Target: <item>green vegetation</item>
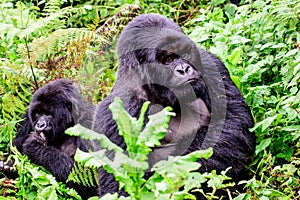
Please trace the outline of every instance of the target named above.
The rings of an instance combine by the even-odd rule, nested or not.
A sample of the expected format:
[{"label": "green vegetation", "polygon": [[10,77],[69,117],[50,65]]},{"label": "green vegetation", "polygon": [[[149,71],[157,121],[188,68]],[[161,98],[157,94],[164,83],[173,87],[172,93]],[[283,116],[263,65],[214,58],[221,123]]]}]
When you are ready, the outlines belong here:
[{"label": "green vegetation", "polygon": [[[127,152],[113,143],[105,136],[97,133],[78,125],[68,129],[65,133],[75,136],[79,136],[85,139],[98,140],[101,144],[102,149],[95,152],[88,153],[78,150],[75,156],[75,160],[94,170],[102,166],[106,171],[113,174],[120,185],[130,196],[122,199],[195,199],[197,198],[188,192],[197,189],[202,192],[201,188],[201,184],[207,182],[208,186],[212,188],[213,192],[209,194],[202,193],[209,199],[212,199],[217,189],[233,185],[232,183],[222,183],[230,179],[224,175],[224,171],[222,175],[218,175],[214,172],[201,174],[197,172],[192,172],[200,167],[199,163],[194,161],[200,158],[209,158],[213,153],[212,148],[205,150],[199,150],[184,156],[171,156],[165,161],[161,161],[155,164],[151,169],[153,175],[147,180],[144,179],[145,172],[149,167],[147,160],[152,147],[160,145],[159,140],[163,138],[166,132],[170,118],[174,113],[170,112],[171,108],[168,107],[158,113],[149,116],[149,121],[143,130],[144,116],[149,104],[145,102],[138,119],[132,117],[124,110],[122,102],[118,97],[110,106],[113,117],[116,121],[119,129],[119,134],[123,136],[127,147]],[[75,168],[68,178],[85,184],[88,175],[81,176],[85,172]],[[113,194],[108,194],[100,199],[118,199],[118,193]],[[113,161],[106,157],[107,150],[111,150],[115,153]]]},{"label": "green vegetation", "polygon": [[[251,108],[256,124],[252,131],[256,131],[257,145],[253,161],[249,168],[252,178],[246,181],[246,191],[235,199],[298,199],[300,195],[300,141],[300,105],[300,2],[296,0],[257,0],[253,2],[246,1],[238,7],[224,0],[200,1],[168,1],[164,0],[142,1],[122,1],[118,0],[102,1],[69,1],[51,0],[47,2],[0,0],[0,142],[0,158],[9,154],[16,160],[16,166],[20,176],[14,180],[0,179],[0,199],[79,199],[75,191],[66,188],[64,184],[58,182],[43,168],[30,163],[26,157],[21,155],[14,149],[8,147],[15,135],[15,127],[30,101],[32,94],[37,88],[54,79],[64,77],[71,79],[81,84],[83,93],[90,102],[97,103],[109,93],[116,77],[117,62],[115,47],[117,36],[125,25],[138,14],[154,12],[167,16],[178,23],[194,42],[218,56],[227,66],[235,83],[239,87]],[[147,181],[149,187],[141,191],[133,191],[142,187],[124,188],[130,193],[141,195],[146,191],[161,195],[165,194],[176,193],[164,178],[154,178]],[[223,180],[224,176],[212,173],[202,174],[207,180],[207,184],[216,188],[212,180]],[[146,183],[141,177],[144,172],[144,158],[139,158],[140,170],[135,176],[140,176],[136,184]],[[177,175],[186,178],[194,175],[187,170]],[[181,158],[187,162],[193,161],[199,154]],[[162,184],[166,186],[164,191],[156,191],[155,184]],[[149,146],[141,144],[141,152],[149,152]],[[177,183],[190,187],[188,181],[182,181]],[[122,182],[124,178],[122,172],[118,179]],[[154,140],[159,140],[163,134],[159,134]],[[127,159],[137,159],[134,154]],[[118,120],[122,124],[123,115]],[[80,134],[88,133],[85,129]],[[115,170],[107,165],[110,171]],[[114,110],[121,112],[122,108]],[[99,166],[96,162],[92,166]]]}]

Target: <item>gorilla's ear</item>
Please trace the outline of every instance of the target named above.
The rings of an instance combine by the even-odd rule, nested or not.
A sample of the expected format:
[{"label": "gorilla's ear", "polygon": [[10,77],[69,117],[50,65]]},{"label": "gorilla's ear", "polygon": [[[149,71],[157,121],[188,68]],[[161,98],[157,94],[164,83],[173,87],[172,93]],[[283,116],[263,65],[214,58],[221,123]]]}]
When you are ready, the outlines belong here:
[{"label": "gorilla's ear", "polygon": [[118,65],[121,66],[118,72],[118,77],[120,77],[126,74],[131,71],[131,70],[139,67],[140,66],[140,62],[137,57],[137,53],[139,52],[132,51],[130,52],[128,52],[122,55],[121,56],[119,60],[120,64]]},{"label": "gorilla's ear", "polygon": [[73,90],[73,94],[70,98],[70,105],[69,103],[68,108],[69,106],[71,107],[70,111],[73,118],[75,122],[80,121],[81,116],[81,112],[84,110],[84,106],[83,106],[79,96],[76,96],[76,92],[74,91]]}]

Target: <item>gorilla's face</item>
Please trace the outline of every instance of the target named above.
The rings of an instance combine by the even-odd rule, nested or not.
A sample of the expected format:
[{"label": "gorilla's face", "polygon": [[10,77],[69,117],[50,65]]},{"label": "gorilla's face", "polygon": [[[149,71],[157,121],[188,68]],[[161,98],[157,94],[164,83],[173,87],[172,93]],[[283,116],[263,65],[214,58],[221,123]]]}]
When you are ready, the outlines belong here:
[{"label": "gorilla's face", "polygon": [[71,111],[72,105],[70,104],[66,104],[62,102],[54,102],[56,101],[48,102],[43,102],[37,101],[39,102],[32,102],[29,111],[29,115],[33,130],[36,133],[50,145],[56,145],[57,142],[62,140],[64,136],[64,131],[68,128],[74,125]]},{"label": "gorilla's face", "polygon": [[187,101],[187,102],[195,100],[195,98],[199,97],[199,94],[206,90],[206,86],[199,70],[195,67],[187,60],[184,57],[169,51],[160,49],[145,49],[141,50],[135,50],[135,56],[138,60],[140,66],[142,67],[137,70],[143,70],[139,72],[146,85],[145,88],[151,96],[155,95],[160,102],[157,103],[168,102],[165,104],[172,105],[177,101]]},{"label": "gorilla's face", "polygon": [[[200,74],[189,62],[177,55],[164,50],[157,50],[156,53],[156,61],[160,64],[164,65],[163,68],[164,71],[169,74],[170,79],[166,81],[168,87],[173,88],[181,88],[191,83],[193,83],[197,82],[200,78]],[[158,73],[156,74],[160,73],[162,72],[156,72]]]},{"label": "gorilla's face", "polygon": [[151,97],[151,101],[155,101],[159,104],[163,102],[163,106],[172,106],[174,109],[174,103],[179,101],[183,103],[195,101],[198,98],[203,98],[207,103],[208,90],[206,85],[202,76],[203,72],[200,55],[198,49],[192,40],[187,37],[176,24],[171,22],[162,16],[150,15],[154,18],[141,17],[142,22],[134,21],[127,26],[122,33],[118,41],[118,52],[120,63],[120,67],[118,73],[118,77],[122,77],[122,80],[118,82],[125,87],[128,85],[133,88],[139,88],[141,84],[148,97]]}]

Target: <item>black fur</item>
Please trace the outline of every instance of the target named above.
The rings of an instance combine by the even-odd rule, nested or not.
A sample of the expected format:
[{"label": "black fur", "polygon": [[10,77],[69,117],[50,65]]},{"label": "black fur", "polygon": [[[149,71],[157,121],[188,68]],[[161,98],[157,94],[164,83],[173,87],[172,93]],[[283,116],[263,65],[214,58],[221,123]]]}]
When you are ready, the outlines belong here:
[{"label": "black fur", "polygon": [[[228,173],[234,180],[242,180],[245,175],[245,169],[254,151],[255,145],[255,135],[247,130],[253,126],[253,119],[249,108],[238,89],[230,78],[229,72],[217,57],[198,47],[185,35],[177,24],[160,15],[154,14],[146,14],[136,18],[123,30],[118,41],[118,48],[119,64],[118,77],[111,94],[98,105],[95,130],[105,134],[115,143],[124,149],[126,149],[123,139],[119,134],[115,123],[108,108],[116,95],[123,100],[125,109],[133,116],[138,117],[142,104],[146,101],[151,101],[148,114],[155,113],[163,107],[171,106],[176,114],[171,120],[168,132],[160,147],[154,149],[148,158],[151,165],[161,159],[166,159],[168,155],[182,155],[212,146],[214,150],[213,156],[209,160],[200,159],[199,161],[202,165],[200,172],[209,171],[215,168],[218,172],[232,166]],[[118,191],[120,195],[127,195],[118,189],[118,185],[113,176],[100,169],[100,196]],[[177,71],[176,67],[186,66],[187,64],[197,77],[186,84],[180,84],[185,77],[181,78],[181,73],[185,76],[185,72]]]},{"label": "black fur", "polygon": [[[78,137],[67,136],[64,132],[67,128],[74,126],[77,122],[87,127],[90,127],[92,120],[88,120],[95,107],[86,102],[85,102],[72,82],[63,79],[59,79],[48,84],[36,91],[32,98],[30,105],[23,117],[24,120],[20,123],[18,130],[17,135],[12,144],[22,153],[28,156],[31,161],[46,168],[48,170],[55,176],[58,181],[66,182],[69,174],[74,163],[74,155],[77,148],[85,151],[87,150],[82,140]],[[93,195],[96,195],[96,188],[88,188],[72,182],[68,182],[67,185],[77,190],[78,193],[85,199]],[[49,122],[48,127],[40,132],[36,130],[37,121],[43,116],[49,116]]]}]

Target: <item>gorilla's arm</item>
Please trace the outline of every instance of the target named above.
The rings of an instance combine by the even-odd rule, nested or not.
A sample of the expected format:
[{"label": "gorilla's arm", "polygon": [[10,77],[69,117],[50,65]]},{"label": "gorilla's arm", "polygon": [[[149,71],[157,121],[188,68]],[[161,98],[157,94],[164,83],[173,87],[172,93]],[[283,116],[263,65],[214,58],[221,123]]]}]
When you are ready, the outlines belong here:
[{"label": "gorilla's arm", "polygon": [[[214,85],[218,82],[221,82],[224,86],[226,96],[225,103],[217,106],[224,106],[224,109],[214,108],[221,110],[226,110],[225,116],[225,120],[221,128],[219,121],[212,122],[210,126],[210,130],[222,130],[220,137],[214,147],[214,152],[215,152],[211,158],[207,160],[201,160],[203,171],[215,169],[224,170],[224,163],[227,167],[234,166],[227,174],[232,177],[240,179],[242,178],[237,176],[241,175],[250,159],[249,155],[252,155],[255,145],[255,135],[248,130],[252,127],[254,123],[251,112],[241,93],[231,79],[228,71],[223,63],[214,55],[199,48],[199,51],[205,74],[212,74],[217,73],[213,76],[209,76],[214,78],[205,79],[208,85]],[[197,141],[194,141],[190,147],[190,151],[194,150],[197,146]],[[217,98],[212,98],[212,101],[216,101],[214,105],[218,105],[218,101],[224,101]],[[211,91],[213,96],[217,97],[218,91]],[[213,114],[217,111],[212,110]],[[213,65],[216,67],[211,67]]]},{"label": "gorilla's arm", "polygon": [[[77,183],[70,181],[66,183],[68,177],[75,162],[71,157],[63,152],[59,149],[52,146],[47,146],[41,137],[37,135],[32,133],[26,140],[22,148],[24,154],[25,154],[29,157],[31,161],[38,165],[40,165],[44,167],[51,172],[53,176],[55,176],[57,181],[65,182],[68,187],[73,188],[78,192],[83,199],[87,199],[89,197],[97,195],[96,187],[87,187]],[[73,142],[79,142],[77,137],[73,139],[78,140]]]},{"label": "gorilla's arm", "polygon": [[32,162],[36,163],[34,164],[40,165],[44,167],[48,170],[55,176],[58,181],[66,182],[67,179],[72,167],[74,163],[73,159],[67,155],[63,153],[58,149],[52,146],[48,146],[45,142],[41,137],[34,133],[31,133],[29,137],[27,138],[22,146],[22,153],[28,156]]}]

